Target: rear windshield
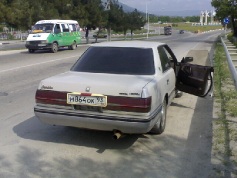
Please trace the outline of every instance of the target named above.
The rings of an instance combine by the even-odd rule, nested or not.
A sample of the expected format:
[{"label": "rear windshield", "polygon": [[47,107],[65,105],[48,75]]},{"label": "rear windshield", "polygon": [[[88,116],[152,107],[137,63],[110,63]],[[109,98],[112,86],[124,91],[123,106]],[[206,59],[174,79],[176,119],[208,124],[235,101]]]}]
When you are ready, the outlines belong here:
[{"label": "rear windshield", "polygon": [[153,75],[155,72],[152,49],[148,48],[139,48],[119,47],[90,47],[81,57],[70,70],[75,71],[81,72],[98,73],[103,73],[118,74],[141,75]]}]

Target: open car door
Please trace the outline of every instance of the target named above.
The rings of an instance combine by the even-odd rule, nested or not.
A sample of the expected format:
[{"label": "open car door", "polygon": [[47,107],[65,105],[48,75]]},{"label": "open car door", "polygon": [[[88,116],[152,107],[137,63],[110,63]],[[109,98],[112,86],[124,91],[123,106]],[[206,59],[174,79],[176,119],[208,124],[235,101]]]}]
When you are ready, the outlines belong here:
[{"label": "open car door", "polygon": [[171,56],[170,61],[175,71],[176,77],[176,89],[180,91],[194,95],[201,97],[205,97],[210,91],[213,85],[212,74],[214,71],[213,67],[209,66],[204,66],[193,64],[187,63],[193,61],[193,57],[187,57],[183,58],[181,62],[178,62],[178,61],[169,46],[165,45],[165,48]]},{"label": "open car door", "polygon": [[208,66],[204,66],[193,64],[188,63],[183,61],[180,63],[178,63],[177,79],[176,84],[176,89],[180,91],[201,97],[205,97],[210,91],[213,85],[212,74],[214,71],[213,67]]}]

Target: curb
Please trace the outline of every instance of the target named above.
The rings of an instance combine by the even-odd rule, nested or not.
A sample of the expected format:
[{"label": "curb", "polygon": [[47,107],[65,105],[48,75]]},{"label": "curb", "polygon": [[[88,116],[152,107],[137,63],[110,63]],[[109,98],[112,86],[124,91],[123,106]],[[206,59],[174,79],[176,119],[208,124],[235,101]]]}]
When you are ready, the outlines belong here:
[{"label": "curb", "polygon": [[9,43],[3,42],[5,43],[0,43],[0,45],[11,44]]}]

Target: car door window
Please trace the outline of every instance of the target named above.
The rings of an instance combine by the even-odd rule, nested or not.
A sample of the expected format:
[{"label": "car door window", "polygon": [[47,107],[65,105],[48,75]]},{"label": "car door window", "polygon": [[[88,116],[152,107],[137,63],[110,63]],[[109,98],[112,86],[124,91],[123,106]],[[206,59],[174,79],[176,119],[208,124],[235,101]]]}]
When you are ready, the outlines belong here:
[{"label": "car door window", "polygon": [[70,31],[72,32],[77,31],[76,29],[76,25],[74,24],[69,24]]},{"label": "car door window", "polygon": [[[213,67],[207,66],[203,66],[194,64],[184,63],[180,63],[180,68],[177,77],[176,88],[181,91],[198,96],[203,97],[207,96],[212,87],[213,80],[212,77]],[[210,81],[210,82],[207,81],[211,80]]]},{"label": "car door window", "polygon": [[54,33],[57,33],[55,34],[60,33],[61,33],[60,24],[56,24],[54,28]]},{"label": "car door window", "polygon": [[63,33],[64,32],[69,32],[69,28],[68,24],[62,24]]},{"label": "car door window", "polygon": [[163,73],[164,72],[170,69],[171,68],[171,64],[170,60],[172,60],[172,58],[168,51],[163,47],[165,46],[162,46],[158,47],[158,52],[160,57],[162,69]]}]

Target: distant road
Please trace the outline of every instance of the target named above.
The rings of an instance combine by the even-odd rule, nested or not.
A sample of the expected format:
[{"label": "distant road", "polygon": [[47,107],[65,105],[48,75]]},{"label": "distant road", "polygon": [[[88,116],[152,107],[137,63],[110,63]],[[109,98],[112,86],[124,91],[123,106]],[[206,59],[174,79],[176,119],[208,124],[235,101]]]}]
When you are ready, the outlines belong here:
[{"label": "distant road", "polygon": [[[15,50],[22,49],[26,49],[25,46],[25,41],[15,40],[13,41],[0,41],[0,51],[3,50]],[[94,38],[90,38],[89,42],[91,43],[95,41],[95,39]],[[81,43],[84,44],[86,44],[86,40],[83,38]],[[98,39],[98,42],[104,41],[107,39]]]},{"label": "distant road", "polygon": [[[17,40],[1,41],[0,39],[0,51],[3,50],[11,50],[26,49],[25,46],[25,40],[23,41]],[[89,42],[90,44],[95,42],[95,38],[92,37],[93,33],[90,33],[89,38]],[[124,38],[122,34],[120,37],[113,36],[112,39],[113,40],[124,40]],[[86,44],[86,39],[84,37],[84,32],[82,32],[81,37],[82,35],[82,39],[81,44]],[[173,37],[180,36],[180,34],[178,34],[178,30],[173,30]],[[107,38],[98,38],[98,42],[107,41]],[[163,33],[163,28],[160,29],[161,34],[164,34]],[[156,37],[159,39],[163,39],[164,38],[161,38],[165,36],[161,35],[160,38]],[[128,41],[130,38],[131,40],[131,36],[127,36]],[[147,36],[145,33],[144,38],[144,40]],[[149,39],[151,38],[151,35],[148,35]],[[150,27],[150,28],[154,30],[154,27]],[[136,39],[136,35],[135,34],[134,39]],[[158,32],[158,28],[156,28],[157,30]],[[187,33],[189,33],[188,31]]]}]

